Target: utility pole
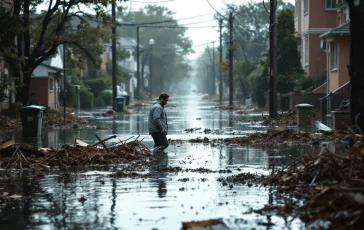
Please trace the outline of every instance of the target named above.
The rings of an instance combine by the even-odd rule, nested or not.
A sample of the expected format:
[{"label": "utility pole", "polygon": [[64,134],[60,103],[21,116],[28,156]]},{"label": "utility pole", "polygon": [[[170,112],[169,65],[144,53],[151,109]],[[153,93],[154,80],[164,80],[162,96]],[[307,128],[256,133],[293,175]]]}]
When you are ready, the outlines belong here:
[{"label": "utility pole", "polygon": [[67,45],[63,44],[63,112],[64,126],[64,130],[66,127],[66,55],[66,46]]},{"label": "utility pole", "polygon": [[276,20],[276,14],[277,0],[270,0],[270,54],[270,71],[269,92],[269,117],[274,119],[277,115],[277,50],[276,43],[277,45],[276,36],[276,31],[277,27]]},{"label": "utility pole", "polygon": [[220,57],[219,64],[220,62],[219,70],[220,82],[219,89],[220,103],[222,103],[223,95],[223,80],[222,80],[223,78],[221,69],[222,59],[222,24],[223,20],[222,17],[219,21],[220,37],[220,48],[219,52],[220,50],[219,57]]},{"label": "utility pole", "polygon": [[135,97],[135,98],[140,99],[140,57],[139,59],[140,55],[140,48],[139,50],[140,45],[140,41],[139,34],[140,28],[138,25],[137,30],[137,44],[136,51],[137,67],[137,91]]},{"label": "utility pole", "polygon": [[150,55],[149,59],[150,57],[149,64],[149,73],[150,77],[149,82],[149,88],[150,92],[149,94],[149,98],[152,99],[153,91],[152,85],[153,75],[152,76],[153,71],[151,70],[153,70],[152,65],[153,52],[153,48],[154,40],[152,39],[149,41],[150,45]]},{"label": "utility pole", "polygon": [[112,6],[112,19],[113,23],[112,28],[112,69],[112,79],[113,91],[112,89],[113,95],[113,109],[115,112],[116,108],[117,89],[117,70],[116,51],[116,3],[117,2],[113,1]]},{"label": "utility pole", "polygon": [[215,95],[215,84],[216,80],[215,82],[216,76],[216,67],[215,52],[215,43],[213,40],[213,56],[212,71],[213,78],[212,79],[212,96]]},{"label": "utility pole", "polygon": [[234,13],[230,12],[229,17],[229,105],[233,105],[233,52],[232,48],[233,44],[233,14]]}]

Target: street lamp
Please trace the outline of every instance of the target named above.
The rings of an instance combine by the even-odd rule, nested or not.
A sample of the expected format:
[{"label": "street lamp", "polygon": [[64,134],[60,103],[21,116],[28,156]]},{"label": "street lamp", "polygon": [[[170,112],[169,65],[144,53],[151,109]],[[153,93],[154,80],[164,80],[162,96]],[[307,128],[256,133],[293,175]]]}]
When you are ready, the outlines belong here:
[{"label": "street lamp", "polygon": [[150,76],[149,83],[149,89],[150,91],[149,96],[151,100],[152,96],[152,54],[154,42],[155,42],[154,39],[150,39],[149,41],[150,49],[150,53],[149,68],[150,75],[149,78]]}]

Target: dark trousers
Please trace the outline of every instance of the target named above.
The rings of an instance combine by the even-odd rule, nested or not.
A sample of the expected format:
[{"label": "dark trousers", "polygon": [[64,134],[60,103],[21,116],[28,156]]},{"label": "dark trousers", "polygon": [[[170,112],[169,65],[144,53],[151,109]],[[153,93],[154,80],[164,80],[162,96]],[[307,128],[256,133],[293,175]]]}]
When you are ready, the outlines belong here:
[{"label": "dark trousers", "polygon": [[153,133],[151,134],[155,144],[154,147],[159,147],[159,151],[160,150],[166,149],[169,145],[167,138],[165,133]]}]

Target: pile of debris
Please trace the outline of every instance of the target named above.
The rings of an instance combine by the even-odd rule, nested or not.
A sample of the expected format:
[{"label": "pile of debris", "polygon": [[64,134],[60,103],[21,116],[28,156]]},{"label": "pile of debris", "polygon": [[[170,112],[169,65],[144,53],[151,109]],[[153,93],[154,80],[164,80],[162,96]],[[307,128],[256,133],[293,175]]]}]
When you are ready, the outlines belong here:
[{"label": "pile of debris", "polygon": [[311,138],[309,133],[302,132],[296,133],[293,132],[283,127],[279,127],[281,128],[274,129],[267,133],[254,133],[247,136],[243,137],[228,138],[224,139],[224,142],[230,144],[244,144],[242,145],[250,144],[254,144],[275,143],[294,142],[307,143],[313,140]]},{"label": "pile of debris", "polygon": [[21,121],[19,117],[13,116],[8,116],[4,114],[1,114],[0,117],[0,129],[3,130],[8,129],[12,129],[17,128],[21,126]]},{"label": "pile of debris", "polygon": [[127,111],[121,112],[117,112],[111,109],[112,110],[109,110],[106,112],[99,114],[104,117],[112,116],[127,115],[133,114],[131,112]]},{"label": "pile of debris", "polygon": [[117,136],[113,136],[102,140],[98,137],[99,142],[93,145],[88,144],[79,140],[75,141],[74,145],[67,145],[60,149],[42,149],[26,144],[17,144],[13,141],[9,141],[1,145],[0,146],[0,168],[14,168],[19,169],[28,168],[56,166],[69,165],[94,165],[107,164],[126,163],[138,161],[139,165],[149,166],[152,162],[149,158],[151,156],[150,151],[138,138],[132,141],[125,140],[111,146],[106,146],[105,142]]},{"label": "pile of debris", "polygon": [[190,128],[183,130],[188,133],[190,133],[201,130],[203,128]]},{"label": "pile of debris", "polygon": [[[49,109],[44,111],[43,122],[43,127],[47,128],[54,127],[63,127],[64,125],[64,117],[63,110],[53,110]],[[75,127],[75,126],[79,127],[83,127],[89,125],[89,122],[86,120],[78,117],[73,114],[69,111],[66,111],[66,127]]]},{"label": "pile of debris", "polygon": [[224,186],[235,183],[250,184],[260,184],[273,186],[277,186],[278,194],[284,196],[285,204],[282,206],[267,206],[255,212],[265,215],[272,215],[272,213],[285,216],[290,215],[299,216],[302,221],[309,223],[313,223],[317,221],[330,221],[330,229],[356,229],[364,224],[364,156],[364,146],[361,135],[353,135],[353,139],[357,139],[348,153],[344,154],[335,153],[325,146],[317,156],[313,156],[308,152],[303,156],[296,158],[292,158],[289,164],[281,168],[277,168],[272,165],[270,175],[242,174],[220,179]]},{"label": "pile of debris", "polygon": [[[64,117],[63,110],[56,110],[48,109],[43,112],[43,117],[42,124],[43,122],[43,127],[47,128],[56,127],[64,127]],[[15,110],[11,112],[7,111],[0,114],[0,129],[4,130],[9,129],[15,129],[21,127],[21,119],[19,110]],[[68,109],[66,112],[66,127],[72,127],[76,126],[79,127],[83,127],[89,125],[89,122],[86,120],[78,117],[71,113]]]},{"label": "pile of debris", "polygon": [[207,143],[211,140],[210,139],[206,137],[202,138],[198,137],[199,138],[196,138],[188,140],[188,142],[193,143]]},{"label": "pile of debris", "polygon": [[241,110],[242,108],[240,106],[236,105],[220,105],[213,107],[214,109],[225,110]]},{"label": "pile of debris", "polygon": [[[270,120],[268,116],[261,116],[255,117],[250,120],[250,122],[257,123],[255,122],[260,122],[263,124],[261,125],[270,126],[275,126],[284,125],[293,126],[297,125],[297,112],[295,111],[291,111],[293,112],[278,114],[276,118],[271,119]],[[321,116],[320,112],[316,110],[312,110],[312,112],[308,115],[309,117],[312,121],[316,120],[320,120]]]}]

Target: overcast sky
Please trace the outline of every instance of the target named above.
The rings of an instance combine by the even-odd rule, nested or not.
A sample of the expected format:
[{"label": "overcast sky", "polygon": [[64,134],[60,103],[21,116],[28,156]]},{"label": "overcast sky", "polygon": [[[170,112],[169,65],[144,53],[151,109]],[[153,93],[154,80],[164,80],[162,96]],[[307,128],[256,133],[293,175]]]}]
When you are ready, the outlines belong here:
[{"label": "overcast sky", "polygon": [[[192,17],[200,15],[205,15],[205,16],[184,20],[179,21],[179,24],[186,24],[200,22],[205,22],[189,25],[191,27],[193,26],[198,27],[205,26],[209,27],[214,26],[218,26],[217,22],[213,20],[213,17],[215,12],[209,5],[205,0],[174,0],[170,1],[162,0],[132,0],[122,4],[133,10],[138,10],[146,5],[155,3],[156,5],[168,7],[171,11],[175,12],[174,18],[177,19]],[[217,42],[219,38],[218,27],[215,28],[189,28],[186,34],[193,42],[194,47],[193,47],[196,52],[197,53],[189,55],[188,59],[194,59],[198,57],[199,53],[203,51],[206,46],[197,46],[206,43],[213,41]],[[214,8],[219,11],[222,11],[226,6],[224,2],[230,4],[234,2],[238,5],[249,2],[250,0],[208,0]],[[252,0],[254,2],[263,2],[263,0]],[[293,4],[294,4],[294,0],[285,0]],[[269,0],[265,0],[266,3],[269,4]]]}]

